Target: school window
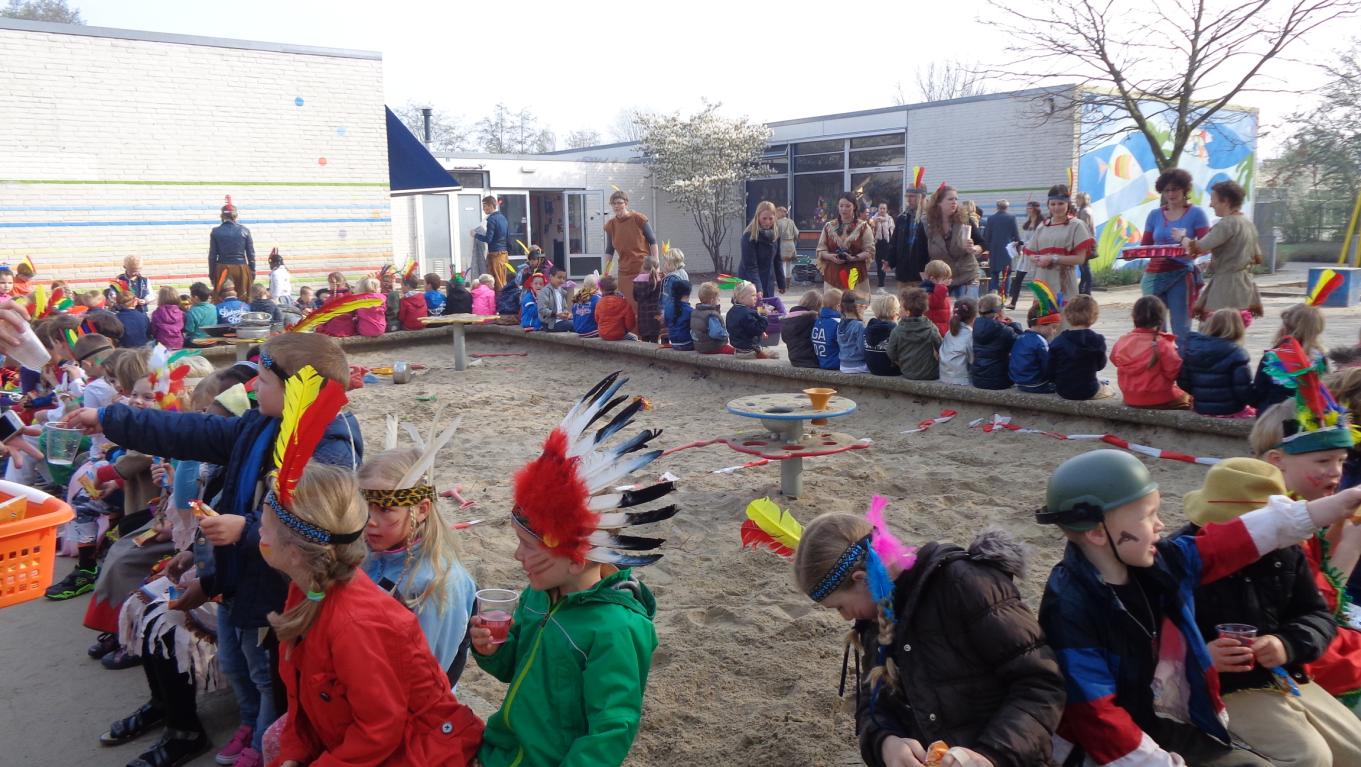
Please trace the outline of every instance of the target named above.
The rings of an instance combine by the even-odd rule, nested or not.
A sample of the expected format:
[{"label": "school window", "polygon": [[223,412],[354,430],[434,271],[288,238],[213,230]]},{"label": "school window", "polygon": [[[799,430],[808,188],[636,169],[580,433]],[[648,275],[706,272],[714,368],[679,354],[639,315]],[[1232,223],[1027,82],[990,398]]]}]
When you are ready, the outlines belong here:
[{"label": "school window", "polygon": [[828,219],[835,214],[838,196],[845,188],[845,181],[843,172],[794,175],[793,192],[793,209],[790,213],[801,230],[820,230]]}]

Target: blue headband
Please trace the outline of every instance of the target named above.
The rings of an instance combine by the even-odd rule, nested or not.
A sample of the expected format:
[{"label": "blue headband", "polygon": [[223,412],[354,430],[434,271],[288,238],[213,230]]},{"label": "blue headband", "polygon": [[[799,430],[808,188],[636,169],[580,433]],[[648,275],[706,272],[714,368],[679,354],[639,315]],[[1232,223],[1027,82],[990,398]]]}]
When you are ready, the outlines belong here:
[{"label": "blue headband", "polygon": [[870,536],[867,535],[846,549],[836,563],[813,589],[809,592],[809,596],[816,602],[820,602],[840,587],[846,576],[866,553],[870,544]]},{"label": "blue headband", "polygon": [[260,359],[260,365],[276,375],[281,381],[285,381],[290,377],[274,359],[271,355],[270,355],[261,347],[259,359]]},{"label": "blue headband", "polygon": [[279,501],[274,492],[270,491],[264,499],[270,506],[281,521],[292,530],[307,540],[319,544],[343,544],[350,543],[358,539],[363,534],[363,529],[352,533],[344,534],[332,533],[297,517],[285,508]]}]

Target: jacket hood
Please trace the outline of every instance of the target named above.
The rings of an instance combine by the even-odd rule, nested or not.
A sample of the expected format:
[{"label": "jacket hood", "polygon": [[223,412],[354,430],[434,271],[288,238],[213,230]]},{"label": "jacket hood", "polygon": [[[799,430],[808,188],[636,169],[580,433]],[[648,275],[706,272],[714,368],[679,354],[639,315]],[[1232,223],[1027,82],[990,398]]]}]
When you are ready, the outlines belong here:
[{"label": "jacket hood", "polygon": [[939,568],[955,560],[964,559],[994,567],[1012,578],[1023,578],[1026,567],[1026,547],[1010,532],[997,527],[989,527],[978,534],[965,550],[949,543],[930,542],[918,550],[916,564],[909,570],[901,573],[896,582],[895,606],[901,615],[912,610],[933,573]]},{"label": "jacket hood", "polygon": [[898,326],[908,337],[917,340],[924,340],[929,338],[935,326],[933,322],[924,316],[919,317],[904,317],[899,319]]},{"label": "jacket hood", "polygon": [[967,552],[970,558],[976,561],[989,563],[1005,573],[1015,578],[1024,578],[1026,571],[1027,550],[1025,545],[1012,533],[999,527],[989,527],[980,532],[969,545]]},{"label": "jacket hood", "polygon": [[[587,604],[594,603],[618,605],[652,620],[656,613],[656,602],[651,592],[634,574],[630,567],[608,574],[592,588],[585,591],[569,594],[564,600],[569,604]],[[607,572],[610,566],[606,566]]]},{"label": "jacket hood", "polygon": [[173,318],[181,318],[183,315],[183,311],[178,304],[164,304],[158,306],[157,313],[162,312],[166,315]]},{"label": "jacket hood", "polygon": [[1193,331],[1185,338],[1182,356],[1187,361],[1207,369],[1237,361],[1239,351],[1245,362],[1247,358],[1246,350],[1238,343],[1230,339],[1206,335]]},{"label": "jacket hood", "polygon": [[[1065,343],[1070,343],[1078,349],[1084,351],[1105,351],[1105,338],[1091,329],[1066,330],[1062,335],[1065,339]],[[1050,341],[1051,347],[1054,342]]]},{"label": "jacket hood", "polygon": [[830,318],[835,318],[839,319],[841,316],[839,312],[833,309],[824,307],[820,311],[818,316],[823,319]]},{"label": "jacket hood", "polygon": [[973,326],[973,335],[976,342],[986,343],[1004,333],[1015,335],[1010,327],[991,317],[979,316]]}]

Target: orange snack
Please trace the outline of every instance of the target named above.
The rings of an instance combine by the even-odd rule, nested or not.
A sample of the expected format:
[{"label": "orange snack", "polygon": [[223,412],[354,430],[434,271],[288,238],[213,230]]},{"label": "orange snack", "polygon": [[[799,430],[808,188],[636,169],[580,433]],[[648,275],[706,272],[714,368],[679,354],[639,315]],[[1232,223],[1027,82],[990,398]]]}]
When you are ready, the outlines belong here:
[{"label": "orange snack", "polygon": [[943,741],[935,741],[929,746],[925,763],[927,767],[939,767],[942,763],[944,758],[949,750],[949,746]]},{"label": "orange snack", "polygon": [[207,517],[218,516],[218,513],[209,506],[196,499],[190,501],[190,505],[194,512],[196,518],[201,519]]}]

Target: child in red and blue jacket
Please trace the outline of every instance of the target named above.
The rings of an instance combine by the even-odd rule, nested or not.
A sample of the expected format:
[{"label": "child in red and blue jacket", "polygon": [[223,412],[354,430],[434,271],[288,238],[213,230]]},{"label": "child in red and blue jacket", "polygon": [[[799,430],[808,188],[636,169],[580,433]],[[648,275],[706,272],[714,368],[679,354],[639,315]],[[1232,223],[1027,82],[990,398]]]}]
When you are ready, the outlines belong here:
[{"label": "child in red and blue jacket", "polygon": [[1195,590],[1252,564],[1265,554],[1294,544],[1317,529],[1348,517],[1361,501],[1361,488],[1306,503],[1274,495],[1259,508],[1226,523],[1206,525],[1199,535],[1162,539],[1158,487],[1141,461],[1127,452],[1107,449],[1089,452],[1065,461],[1049,479],[1046,507],[1036,514],[1037,522],[1060,525],[1068,541],[1063,560],[1052,569],[1040,607],[1040,623],[1067,679],[1067,702],[1053,754],[1057,763],[1080,764],[1083,752],[1089,763],[1169,767],[1188,764],[1229,767],[1270,764],[1252,753],[1232,747],[1217,673],[1196,621]]}]

